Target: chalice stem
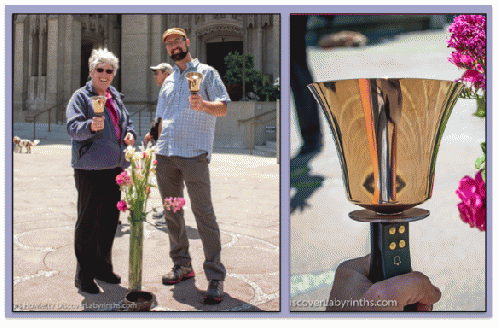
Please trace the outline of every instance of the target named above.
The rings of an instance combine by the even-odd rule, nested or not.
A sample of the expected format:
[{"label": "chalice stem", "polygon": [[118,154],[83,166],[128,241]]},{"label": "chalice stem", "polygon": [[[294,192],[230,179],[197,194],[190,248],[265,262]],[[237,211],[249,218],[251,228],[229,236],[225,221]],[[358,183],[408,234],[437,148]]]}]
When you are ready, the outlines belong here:
[{"label": "chalice stem", "polygon": [[[373,283],[391,278],[398,275],[402,275],[411,272],[411,261],[409,245],[409,222],[370,222],[371,234],[371,253],[370,272],[368,277]],[[404,307],[404,311],[409,312],[414,312],[418,309],[416,304],[411,304]]]}]

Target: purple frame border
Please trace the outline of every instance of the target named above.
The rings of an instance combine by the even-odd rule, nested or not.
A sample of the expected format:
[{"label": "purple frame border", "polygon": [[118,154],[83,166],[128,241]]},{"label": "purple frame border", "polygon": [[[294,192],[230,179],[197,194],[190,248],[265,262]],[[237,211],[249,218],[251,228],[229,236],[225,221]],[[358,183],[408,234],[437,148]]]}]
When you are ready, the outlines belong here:
[{"label": "purple frame border", "polygon": [[[486,278],[486,311],[480,312],[388,313],[290,312],[289,307],[289,265],[282,265],[290,262],[289,252],[290,248],[289,235],[290,224],[289,215],[289,180],[290,136],[289,129],[281,129],[281,188],[280,192],[281,212],[281,312],[261,312],[257,313],[235,312],[201,312],[197,313],[167,312],[145,313],[103,313],[89,312],[75,313],[13,312],[11,307],[13,298],[12,281],[13,268],[12,259],[12,201],[13,196],[12,173],[12,124],[5,124],[5,260],[5,316],[9,318],[187,318],[354,318],[492,318],[492,180],[493,174],[492,165],[492,92],[488,92],[487,101],[486,138],[487,146],[487,194],[488,204],[487,208],[486,255],[487,267]],[[409,5],[333,6],[318,5],[314,6],[270,5],[266,6],[222,6],[218,5],[206,6],[54,6],[23,6],[7,5],[5,11],[5,81],[12,81],[12,15],[16,13],[51,13],[58,14],[95,12],[97,7],[101,12],[130,14],[165,13],[241,13],[281,14],[281,127],[288,127],[290,122],[289,112],[285,110],[289,105],[290,98],[289,83],[289,15],[295,13],[382,14],[408,14],[412,13],[431,14],[466,13],[487,13],[487,66],[488,70],[487,89],[492,90],[492,5],[464,6],[450,6],[446,5],[424,6]],[[5,122],[12,122],[12,83],[5,83]]]}]

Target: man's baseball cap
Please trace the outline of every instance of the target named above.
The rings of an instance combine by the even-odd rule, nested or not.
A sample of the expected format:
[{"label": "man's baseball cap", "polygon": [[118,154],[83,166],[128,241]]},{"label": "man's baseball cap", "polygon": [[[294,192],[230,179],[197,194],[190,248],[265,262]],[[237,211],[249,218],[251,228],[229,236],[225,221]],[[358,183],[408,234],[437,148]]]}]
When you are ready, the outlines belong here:
[{"label": "man's baseball cap", "polygon": [[166,38],[171,35],[178,35],[186,37],[186,34],[184,29],[178,28],[170,28],[164,33],[162,37],[162,41],[165,42]]},{"label": "man's baseball cap", "polygon": [[172,66],[166,63],[161,63],[155,66],[151,66],[150,69],[153,71],[159,70],[166,71],[169,73],[172,73],[173,71],[173,70]]}]

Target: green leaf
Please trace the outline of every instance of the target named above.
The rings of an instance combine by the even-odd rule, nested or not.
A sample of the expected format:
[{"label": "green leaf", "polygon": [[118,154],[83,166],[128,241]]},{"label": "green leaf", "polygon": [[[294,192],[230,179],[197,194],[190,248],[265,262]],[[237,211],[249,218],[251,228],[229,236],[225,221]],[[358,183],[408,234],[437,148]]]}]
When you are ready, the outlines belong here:
[{"label": "green leaf", "polygon": [[483,155],[476,159],[475,166],[476,169],[480,169],[482,167],[482,163],[483,165],[485,161],[485,154],[483,154]]}]

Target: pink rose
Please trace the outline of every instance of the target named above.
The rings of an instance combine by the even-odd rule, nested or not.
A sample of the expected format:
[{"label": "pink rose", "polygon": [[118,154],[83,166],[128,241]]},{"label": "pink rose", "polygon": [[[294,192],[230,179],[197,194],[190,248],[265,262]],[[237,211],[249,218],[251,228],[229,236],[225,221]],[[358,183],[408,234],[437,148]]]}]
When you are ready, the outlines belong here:
[{"label": "pink rose", "polygon": [[119,210],[124,212],[128,210],[128,206],[126,202],[122,200],[118,202],[117,205],[118,210]]},{"label": "pink rose", "polygon": [[459,183],[459,187],[455,192],[462,201],[458,206],[461,219],[466,223],[468,223],[472,228],[476,227],[481,231],[485,231],[486,227],[486,201],[485,184],[483,180],[482,181],[481,171],[478,171],[474,179],[466,175]]},{"label": "pink rose", "polygon": [[116,176],[116,181],[118,185],[122,186],[126,186],[130,185],[132,181],[131,178],[126,171],[123,171],[120,175]]}]

